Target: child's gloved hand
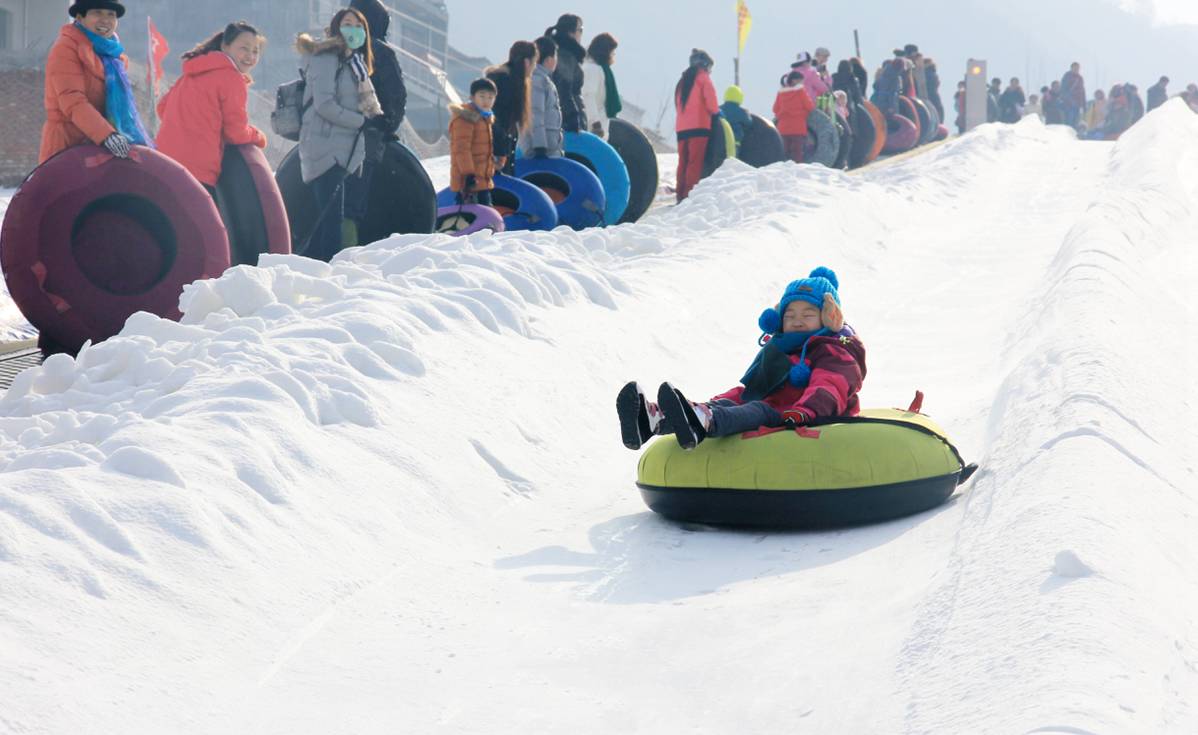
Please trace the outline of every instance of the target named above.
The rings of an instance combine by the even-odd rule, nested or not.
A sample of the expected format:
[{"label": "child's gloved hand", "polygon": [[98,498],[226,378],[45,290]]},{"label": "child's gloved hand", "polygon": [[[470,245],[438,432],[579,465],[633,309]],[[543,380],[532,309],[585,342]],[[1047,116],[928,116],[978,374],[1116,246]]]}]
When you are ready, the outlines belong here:
[{"label": "child's gloved hand", "polygon": [[476,192],[477,181],[474,174],[468,174],[464,177],[463,186],[463,192],[467,194],[472,194]]},{"label": "child's gloved hand", "polygon": [[804,362],[801,361],[791,366],[788,375],[788,379],[791,385],[801,388],[806,386],[809,383],[811,375],[811,368]]},{"label": "child's gloved hand", "polygon": [[804,409],[798,408],[792,408],[782,413],[784,423],[789,427],[793,428],[807,424],[813,417],[808,414]]}]

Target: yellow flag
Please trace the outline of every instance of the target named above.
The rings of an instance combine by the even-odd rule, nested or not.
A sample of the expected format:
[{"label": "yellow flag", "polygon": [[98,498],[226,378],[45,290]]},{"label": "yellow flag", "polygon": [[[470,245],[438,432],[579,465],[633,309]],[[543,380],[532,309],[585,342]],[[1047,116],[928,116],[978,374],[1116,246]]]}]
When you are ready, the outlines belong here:
[{"label": "yellow flag", "polygon": [[738,54],[742,53],[752,26],[752,17],[745,1],[746,0],[738,0],[736,5],[738,24]]}]

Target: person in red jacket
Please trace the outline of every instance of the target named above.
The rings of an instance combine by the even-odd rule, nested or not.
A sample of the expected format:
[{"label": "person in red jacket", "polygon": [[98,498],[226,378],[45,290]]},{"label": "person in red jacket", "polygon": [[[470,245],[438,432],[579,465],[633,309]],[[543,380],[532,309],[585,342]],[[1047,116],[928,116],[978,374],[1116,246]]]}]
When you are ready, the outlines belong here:
[{"label": "person in red jacket", "polygon": [[249,72],[257,65],[264,39],[254,27],[243,21],[235,22],[183,55],[183,75],[157,105],[161,126],[157,141],[159,150],[182,164],[212,194],[220,176],[224,145],[252,144],[265,149],[267,141],[263,132],[250,124],[247,111],[248,87],[252,82]]},{"label": "person in red jacket", "polygon": [[719,100],[709,73],[714,65],[712,57],[702,49],[693,49],[688,68],[683,73],[675,91],[676,117],[676,128],[679,155],[676,188],[677,202],[684,200],[701,178],[709,140],[713,126],[713,117],[719,114]]},{"label": "person in red jacket", "polygon": [[805,89],[803,73],[792,70],[785,79],[787,85],[778,92],[773,108],[778,130],[782,137],[787,158],[796,163],[802,163],[808,132],[807,121],[810,114],[815,108],[815,103]]},{"label": "person in red jacket", "polygon": [[692,449],[706,437],[727,436],[766,427],[801,426],[825,418],[859,414],[858,394],[866,374],[865,347],[852,328],[845,324],[838,291],[839,281],[833,270],[819,266],[808,277],[790,282],[776,306],[763,312],[759,320],[762,347],[737,387],[718,395],[704,403],[693,403],[668,382],[660,385],[656,404],[648,401],[636,381],[624,385],[616,399],[623,443],[630,449],[638,449],[653,436],[673,434],[684,449]]}]

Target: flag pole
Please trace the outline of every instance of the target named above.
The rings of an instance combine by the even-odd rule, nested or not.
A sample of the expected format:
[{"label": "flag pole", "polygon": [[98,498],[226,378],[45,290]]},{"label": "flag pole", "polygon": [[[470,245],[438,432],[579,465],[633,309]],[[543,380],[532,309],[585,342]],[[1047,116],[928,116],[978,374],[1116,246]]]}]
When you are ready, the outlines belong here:
[{"label": "flag pole", "polygon": [[734,84],[739,87],[740,83],[740,28],[741,24],[739,6],[737,6],[737,38],[736,43],[737,53],[734,59]]},{"label": "flag pole", "polygon": [[857,29],[853,30],[856,53],[856,57],[861,60],[861,51],[860,47],[859,34]]},{"label": "flag pole", "polygon": [[151,29],[152,22],[148,13],[146,17],[147,23],[147,84],[150,101],[150,115],[153,122],[153,127],[157,129],[156,97],[156,93],[154,79],[154,62],[153,35]]}]

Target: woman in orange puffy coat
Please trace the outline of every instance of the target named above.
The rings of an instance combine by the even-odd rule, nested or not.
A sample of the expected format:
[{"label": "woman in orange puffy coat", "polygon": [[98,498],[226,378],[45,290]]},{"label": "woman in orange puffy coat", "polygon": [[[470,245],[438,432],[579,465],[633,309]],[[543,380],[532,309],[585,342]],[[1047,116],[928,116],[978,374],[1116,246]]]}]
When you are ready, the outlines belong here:
[{"label": "woman in orange puffy coat", "polygon": [[253,82],[248,73],[258,64],[263,38],[253,26],[242,21],[233,23],[183,56],[183,74],[158,105],[161,127],[157,141],[160,151],[172,157],[190,172],[212,193],[220,176],[224,145],[252,144],[264,149],[267,142],[265,135],[248,121],[248,86]]},{"label": "woman in orange puffy coat", "polygon": [[125,14],[124,5],[113,0],[79,0],[68,8],[74,22],[63,26],[47,58],[44,102],[47,118],[43,128],[39,157],[39,164],[68,148],[89,143],[103,145],[115,156],[128,157],[131,143],[146,145],[151,143],[138,116],[126,72],[128,61],[116,33],[119,18]]},{"label": "woman in orange puffy coat", "polygon": [[675,88],[676,128],[679,156],[677,173],[676,192],[677,202],[684,200],[702,176],[706,153],[713,127],[713,117],[720,114],[719,101],[710,74],[714,62],[708,53],[700,49],[693,49],[688,66]]}]

